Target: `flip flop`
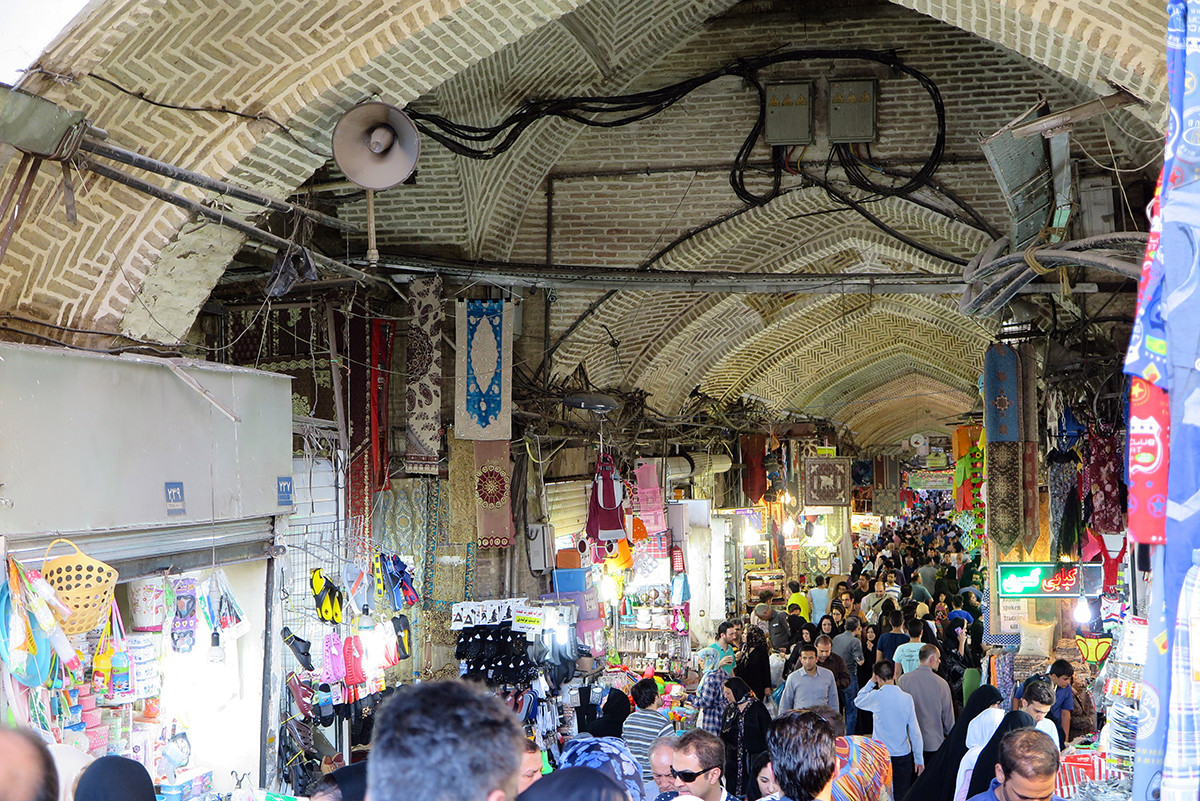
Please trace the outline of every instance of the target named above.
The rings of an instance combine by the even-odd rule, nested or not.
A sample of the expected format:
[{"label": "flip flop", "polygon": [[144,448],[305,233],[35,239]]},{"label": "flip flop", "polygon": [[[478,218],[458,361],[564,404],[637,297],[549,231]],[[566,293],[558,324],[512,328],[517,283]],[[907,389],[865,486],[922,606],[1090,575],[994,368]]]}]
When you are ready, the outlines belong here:
[{"label": "flip flop", "polygon": [[355,615],[370,615],[368,584],[368,578],[366,572],[356,563],[348,562],[343,566],[342,575],[346,595],[349,600]]},{"label": "flip flop", "polygon": [[316,607],[318,618],[325,622],[333,622],[333,608],[330,593],[333,586],[325,577],[321,568],[311,570],[310,577],[310,585]]},{"label": "flip flop", "polygon": [[331,688],[328,683],[322,683],[317,687],[316,696],[316,709],[317,719],[320,725],[324,727],[331,725],[334,721],[335,715]]},{"label": "flip flop", "polygon": [[284,626],[281,631],[281,636],[285,644],[289,647],[299,663],[307,671],[312,671],[314,667],[311,656],[311,642],[298,637],[289,629],[291,628]]},{"label": "flip flop", "polygon": [[396,636],[396,645],[397,661],[408,659],[412,656],[411,637],[411,628],[409,620],[404,614],[397,614],[392,619],[392,623]]},{"label": "flip flop", "polygon": [[386,570],[384,564],[384,555],[381,553],[374,553],[372,560],[372,568],[375,584],[375,596],[378,601],[388,600],[388,588],[385,579]]},{"label": "flip flop", "polygon": [[331,603],[331,615],[330,622],[337,624],[343,623],[343,591],[335,585],[331,585],[329,594]]}]

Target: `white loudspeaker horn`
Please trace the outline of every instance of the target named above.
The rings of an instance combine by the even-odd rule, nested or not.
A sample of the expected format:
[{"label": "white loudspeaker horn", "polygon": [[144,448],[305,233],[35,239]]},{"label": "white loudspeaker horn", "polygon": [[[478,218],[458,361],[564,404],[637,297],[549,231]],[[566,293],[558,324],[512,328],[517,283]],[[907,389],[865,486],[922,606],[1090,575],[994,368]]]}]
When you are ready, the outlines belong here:
[{"label": "white loudspeaker horn", "polygon": [[384,190],[405,182],[414,171],[419,153],[419,136],[414,123],[402,112],[393,106],[377,102],[362,103],[347,111],[336,124],[332,137],[332,150],[337,165],[350,181],[367,189]]}]

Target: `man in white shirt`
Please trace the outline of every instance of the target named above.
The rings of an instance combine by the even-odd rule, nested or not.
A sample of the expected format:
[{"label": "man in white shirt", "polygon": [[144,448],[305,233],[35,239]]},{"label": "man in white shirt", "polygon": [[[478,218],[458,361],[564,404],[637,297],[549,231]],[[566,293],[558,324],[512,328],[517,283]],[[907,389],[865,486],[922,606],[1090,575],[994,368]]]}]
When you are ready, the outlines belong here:
[{"label": "man in white shirt", "polygon": [[877,661],[873,669],[873,677],[859,693],[855,700],[856,707],[873,713],[873,738],[882,741],[888,749],[893,768],[893,799],[903,799],[911,785],[914,772],[918,775],[924,771],[924,745],[912,697],[896,686],[894,676],[894,662],[882,659]]}]

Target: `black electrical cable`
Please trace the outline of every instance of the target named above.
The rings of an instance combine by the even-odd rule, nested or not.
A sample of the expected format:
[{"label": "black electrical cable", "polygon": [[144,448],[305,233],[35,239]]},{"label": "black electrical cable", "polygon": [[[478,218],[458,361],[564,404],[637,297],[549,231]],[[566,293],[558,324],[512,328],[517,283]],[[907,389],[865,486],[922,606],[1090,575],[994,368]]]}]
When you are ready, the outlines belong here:
[{"label": "black electrical cable", "polygon": [[969,263],[967,260],[924,244],[917,240],[904,234],[888,225],[870,212],[859,202],[837,189],[829,182],[805,170],[801,170],[801,174],[808,180],[824,189],[829,195],[852,209],[874,225],[889,235],[914,248],[935,258],[965,267]]},{"label": "black electrical cable", "polygon": [[[806,49],[780,52],[737,60],[717,69],[668,86],[627,95],[592,97],[580,96],[529,101],[494,126],[474,126],[410,108],[405,109],[420,131],[458,155],[483,160],[492,159],[513,147],[525,129],[538,120],[549,118],[567,119],[593,127],[617,127],[646,119],[664,111],[692,91],[722,77],[740,77],[754,87],[759,99],[758,117],[739,150],[730,173],[731,186],[740,199],[751,205],[761,205],[776,197],[781,189],[782,165],[774,159],[771,190],[763,195],[756,195],[745,186],[745,172],[750,155],[765,125],[767,91],[758,77],[759,70],[778,64],[816,59],[844,59],[874,61],[917,80],[929,95],[935,111],[937,125],[934,145],[921,169],[903,186],[868,189],[873,193],[899,195],[910,193],[930,179],[940,164],[945,146],[945,109],[938,87],[927,75],[902,63],[895,53],[860,49]],[[853,181],[871,182],[858,169]],[[601,119],[585,115],[603,115]]]}]

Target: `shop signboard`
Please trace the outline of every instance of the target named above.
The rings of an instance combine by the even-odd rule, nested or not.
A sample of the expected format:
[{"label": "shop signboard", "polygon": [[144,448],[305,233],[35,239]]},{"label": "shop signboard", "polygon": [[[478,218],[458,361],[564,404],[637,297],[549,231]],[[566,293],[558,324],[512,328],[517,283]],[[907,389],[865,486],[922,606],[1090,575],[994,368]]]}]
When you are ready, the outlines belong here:
[{"label": "shop signboard", "polygon": [[952,491],[954,487],[954,470],[917,470],[908,474],[908,487],[913,490],[923,490]]},{"label": "shop signboard", "polygon": [[997,567],[998,595],[1003,598],[1075,597],[1081,594],[1088,596],[1100,595],[1102,585],[1102,568],[1100,564],[1002,563]]}]

